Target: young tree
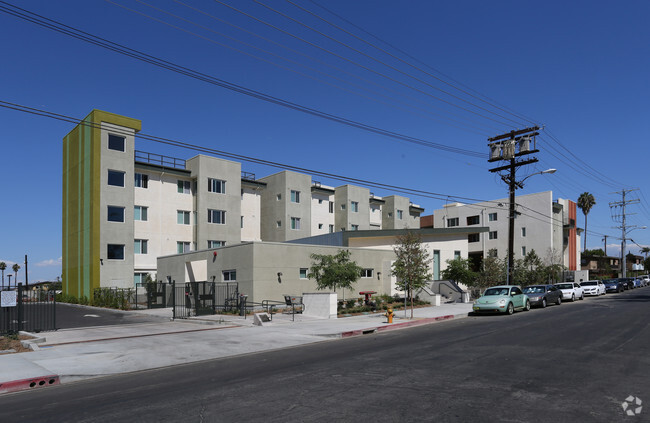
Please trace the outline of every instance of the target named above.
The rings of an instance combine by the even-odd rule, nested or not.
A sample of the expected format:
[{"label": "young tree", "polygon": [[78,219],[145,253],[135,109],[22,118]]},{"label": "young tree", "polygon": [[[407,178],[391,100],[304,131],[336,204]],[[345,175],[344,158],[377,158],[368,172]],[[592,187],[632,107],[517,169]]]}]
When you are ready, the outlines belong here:
[{"label": "young tree", "polygon": [[453,280],[458,283],[461,283],[467,286],[472,286],[476,284],[477,276],[469,267],[469,260],[461,258],[457,258],[453,260],[446,260],[447,268],[441,272],[441,276],[445,279]]},{"label": "young tree", "polygon": [[405,292],[405,296],[410,299],[411,307],[411,318],[413,318],[413,295],[415,291],[424,287],[427,281],[431,280],[430,265],[431,261],[428,251],[422,246],[421,237],[410,230],[404,235],[397,236],[397,243],[394,248],[397,259],[392,266],[392,275],[397,276],[397,288]]},{"label": "young tree", "polygon": [[497,251],[496,249],[491,249],[481,263],[481,271],[480,271],[473,287],[475,288],[474,296],[477,297],[481,290],[490,286],[501,284],[506,278],[506,266],[504,260],[498,258]]},{"label": "young tree", "polygon": [[584,245],[583,250],[586,250],[587,230],[587,216],[592,207],[596,204],[595,198],[591,193],[587,192],[583,192],[579,197],[577,201],[577,205],[582,211],[585,217]]},{"label": "young tree", "polygon": [[542,261],[533,248],[524,258],[522,264],[525,269],[524,271],[524,275],[525,281],[521,284],[526,285],[535,284],[539,284],[544,282],[544,270]]},{"label": "young tree", "polygon": [[317,289],[332,289],[335,293],[337,288],[351,288],[352,284],[360,278],[363,269],[354,262],[350,260],[351,253],[347,250],[341,250],[335,255],[311,254],[312,264],[309,270],[308,277],[316,280],[317,285]]}]

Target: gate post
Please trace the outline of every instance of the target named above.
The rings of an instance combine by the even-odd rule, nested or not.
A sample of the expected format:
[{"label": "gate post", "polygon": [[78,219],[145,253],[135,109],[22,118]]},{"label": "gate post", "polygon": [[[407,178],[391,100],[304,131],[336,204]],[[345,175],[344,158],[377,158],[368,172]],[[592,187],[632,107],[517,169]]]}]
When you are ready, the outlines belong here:
[{"label": "gate post", "polygon": [[177,319],[176,318],[176,296],[175,281],[174,279],[171,283],[172,287],[172,300],[173,316],[173,320]]},{"label": "gate post", "polygon": [[23,327],[22,327],[24,319],[23,312],[23,287],[22,283],[19,283],[17,289],[18,298],[17,299],[17,332],[21,331]]}]

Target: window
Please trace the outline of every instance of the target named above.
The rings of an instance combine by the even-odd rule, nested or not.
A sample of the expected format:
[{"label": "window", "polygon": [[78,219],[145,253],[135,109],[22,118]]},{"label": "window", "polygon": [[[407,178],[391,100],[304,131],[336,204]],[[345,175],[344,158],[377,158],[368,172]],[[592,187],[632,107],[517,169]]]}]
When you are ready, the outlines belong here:
[{"label": "window", "polygon": [[497,232],[498,231],[490,231],[489,234],[489,239],[491,240],[498,239]]},{"label": "window", "polygon": [[147,221],[148,219],[148,207],[142,206],[135,206],[134,211],[134,220],[139,221]]},{"label": "window", "polygon": [[359,203],[355,201],[351,201],[350,207],[350,211],[353,212],[358,212],[359,210]]},{"label": "window", "polygon": [[108,244],[107,247],[107,258],[110,260],[124,260],[124,245],[114,244]]},{"label": "window", "polygon": [[144,188],[148,188],[148,175],[139,173],[135,173],[135,187]]},{"label": "window", "polygon": [[125,150],[125,138],[120,136],[109,134],[108,139],[108,149],[124,152]]},{"label": "window", "polygon": [[300,203],[300,191],[291,190],[291,202],[296,203]]},{"label": "window", "polygon": [[403,218],[403,212],[404,211],[400,210],[395,211],[397,212],[397,219],[402,220]]},{"label": "window", "polygon": [[525,258],[526,254],[526,247],[524,246],[521,247],[521,252],[522,256],[524,256]]},{"label": "window", "polygon": [[479,242],[480,240],[480,235],[477,233],[473,233],[475,234],[469,234],[468,237],[468,242],[470,243],[475,242]]},{"label": "window", "polygon": [[147,248],[148,244],[147,240],[137,239],[135,240],[134,241],[134,254],[147,254]]},{"label": "window", "polygon": [[236,270],[226,270],[222,271],[222,277],[224,282],[236,281]]},{"label": "window", "polygon": [[373,269],[371,268],[366,268],[361,271],[361,277],[364,278],[372,278],[373,276]]},{"label": "window", "polygon": [[222,247],[226,245],[226,241],[210,240],[208,240],[207,243],[208,243],[208,247],[209,249]]},{"label": "window", "polygon": [[392,212],[388,212],[388,218],[392,218],[393,217],[393,213]]},{"label": "window", "polygon": [[179,193],[186,194],[190,194],[191,192],[191,186],[190,181],[186,181],[178,180],[177,183],[177,192]]},{"label": "window", "polygon": [[497,213],[495,212],[493,213],[489,213],[488,216],[488,220],[491,221],[497,221]]},{"label": "window", "polygon": [[308,269],[306,268],[300,268],[299,271],[299,278],[302,279],[306,279],[308,278],[307,273],[308,275]]},{"label": "window", "polygon": [[276,200],[279,201],[281,201],[282,196],[281,194],[277,194],[276,196]]},{"label": "window", "polygon": [[334,231],[334,225],[330,224],[329,227],[329,233],[333,233]]},{"label": "window", "polygon": [[323,203],[323,200],[322,199],[318,199],[318,203],[319,205]]},{"label": "window", "polygon": [[147,281],[146,280],[148,273],[134,273],[134,285],[143,284]]},{"label": "window", "polygon": [[447,227],[454,227],[459,226],[459,218],[457,217],[453,218],[447,218]]},{"label": "window", "polygon": [[334,202],[330,201],[329,202],[329,213],[334,213]]},{"label": "window", "polygon": [[291,217],[291,229],[296,230],[300,230],[300,223],[301,219],[296,217]]},{"label": "window", "polygon": [[178,241],[177,244],[177,253],[185,253],[190,251],[190,242]]},{"label": "window", "polygon": [[468,216],[467,219],[467,225],[478,225],[480,222],[480,217],[477,215],[473,216]]},{"label": "window", "polygon": [[108,185],[116,186],[120,187],[124,187],[124,180],[125,172],[110,170],[108,170]]},{"label": "window", "polygon": [[282,224],[283,223],[279,220],[277,221],[276,222],[276,226],[277,228],[281,228]]},{"label": "window", "polygon": [[521,229],[521,235],[522,237],[526,237],[526,229],[527,228],[523,227]]},{"label": "window", "polygon": [[354,231],[358,231],[359,229],[359,225],[353,224],[351,224],[351,230]]},{"label": "window", "polygon": [[[217,179],[208,178],[208,191],[210,192],[224,194],[226,193],[226,181]],[[242,197],[243,195],[243,189],[242,191]]]},{"label": "window", "polygon": [[108,206],[108,218],[107,216],[108,221],[115,222],[124,222],[124,207],[112,206]]},{"label": "window", "polygon": [[244,216],[240,216],[240,228],[244,228]]},{"label": "window", "polygon": [[457,260],[461,258],[461,252],[459,251],[454,251],[454,260]]},{"label": "window", "polygon": [[208,223],[221,224],[226,224],[226,211],[220,210],[208,209]]},{"label": "window", "polygon": [[344,204],[341,205],[341,210],[346,210],[346,205]]},{"label": "window", "polygon": [[318,229],[322,229],[323,228],[323,224],[321,223],[318,224]]},{"label": "window", "polygon": [[190,224],[190,213],[191,212],[187,211],[178,210],[177,213],[177,224],[181,224],[188,225]]}]

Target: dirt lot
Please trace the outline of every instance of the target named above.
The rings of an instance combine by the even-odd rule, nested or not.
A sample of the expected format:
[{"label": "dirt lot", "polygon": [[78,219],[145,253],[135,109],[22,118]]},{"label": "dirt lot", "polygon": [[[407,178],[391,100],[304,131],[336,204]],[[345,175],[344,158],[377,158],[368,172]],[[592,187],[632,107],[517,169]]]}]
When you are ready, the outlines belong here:
[{"label": "dirt lot", "polygon": [[32,349],[25,348],[21,345],[20,340],[32,339],[28,336],[21,335],[19,336],[0,336],[0,352],[13,349],[15,353],[28,352]]}]

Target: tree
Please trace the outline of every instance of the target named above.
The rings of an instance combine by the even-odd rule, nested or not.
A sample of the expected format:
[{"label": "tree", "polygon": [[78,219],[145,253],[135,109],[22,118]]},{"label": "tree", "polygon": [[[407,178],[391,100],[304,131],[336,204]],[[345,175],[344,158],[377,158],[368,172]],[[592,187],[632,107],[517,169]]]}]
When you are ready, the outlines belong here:
[{"label": "tree", "polygon": [[405,293],[405,297],[410,298],[411,306],[411,318],[413,318],[413,292],[424,287],[427,281],[431,280],[430,266],[431,260],[428,252],[422,245],[420,236],[412,231],[408,231],[405,235],[401,235],[397,237],[397,243],[393,249],[397,258],[392,267],[392,275],[397,276],[397,288]]},{"label": "tree", "polygon": [[4,272],[7,267],[6,263],[4,262],[0,262],[0,269],[2,273],[2,283],[1,287],[4,287]]},{"label": "tree", "polygon": [[592,207],[596,204],[595,198],[592,194],[587,192],[583,192],[579,197],[577,201],[577,205],[582,211],[585,217],[584,245],[583,250],[586,250],[587,230],[587,216]]},{"label": "tree", "polygon": [[525,285],[534,284],[539,284],[544,282],[544,267],[541,259],[536,253],[534,249],[532,249],[525,257],[522,262],[523,267],[525,268],[524,273]]},{"label": "tree", "polygon": [[18,272],[20,268],[20,264],[19,266],[16,262],[12,267],[12,268],[14,272],[14,280],[15,286],[17,286],[18,280]]},{"label": "tree", "polygon": [[645,255],[645,258],[647,261],[648,255],[650,252],[650,247],[646,246],[641,248],[640,252]]},{"label": "tree", "polygon": [[475,290],[474,295],[476,298],[480,292],[475,292],[487,287],[500,284],[506,279],[506,265],[503,259],[499,259],[495,248],[488,251],[487,257],[482,260],[480,271],[472,286]]},{"label": "tree", "polygon": [[335,293],[337,288],[351,288],[352,284],[360,278],[363,269],[354,262],[350,260],[351,253],[347,250],[341,250],[335,255],[325,255],[312,253],[310,257],[312,260],[312,265],[309,270],[308,277],[316,280],[317,285],[317,289],[333,289]]},{"label": "tree", "polygon": [[603,249],[597,248],[599,249],[585,250],[583,251],[582,255],[585,256],[605,256],[605,253]]}]

